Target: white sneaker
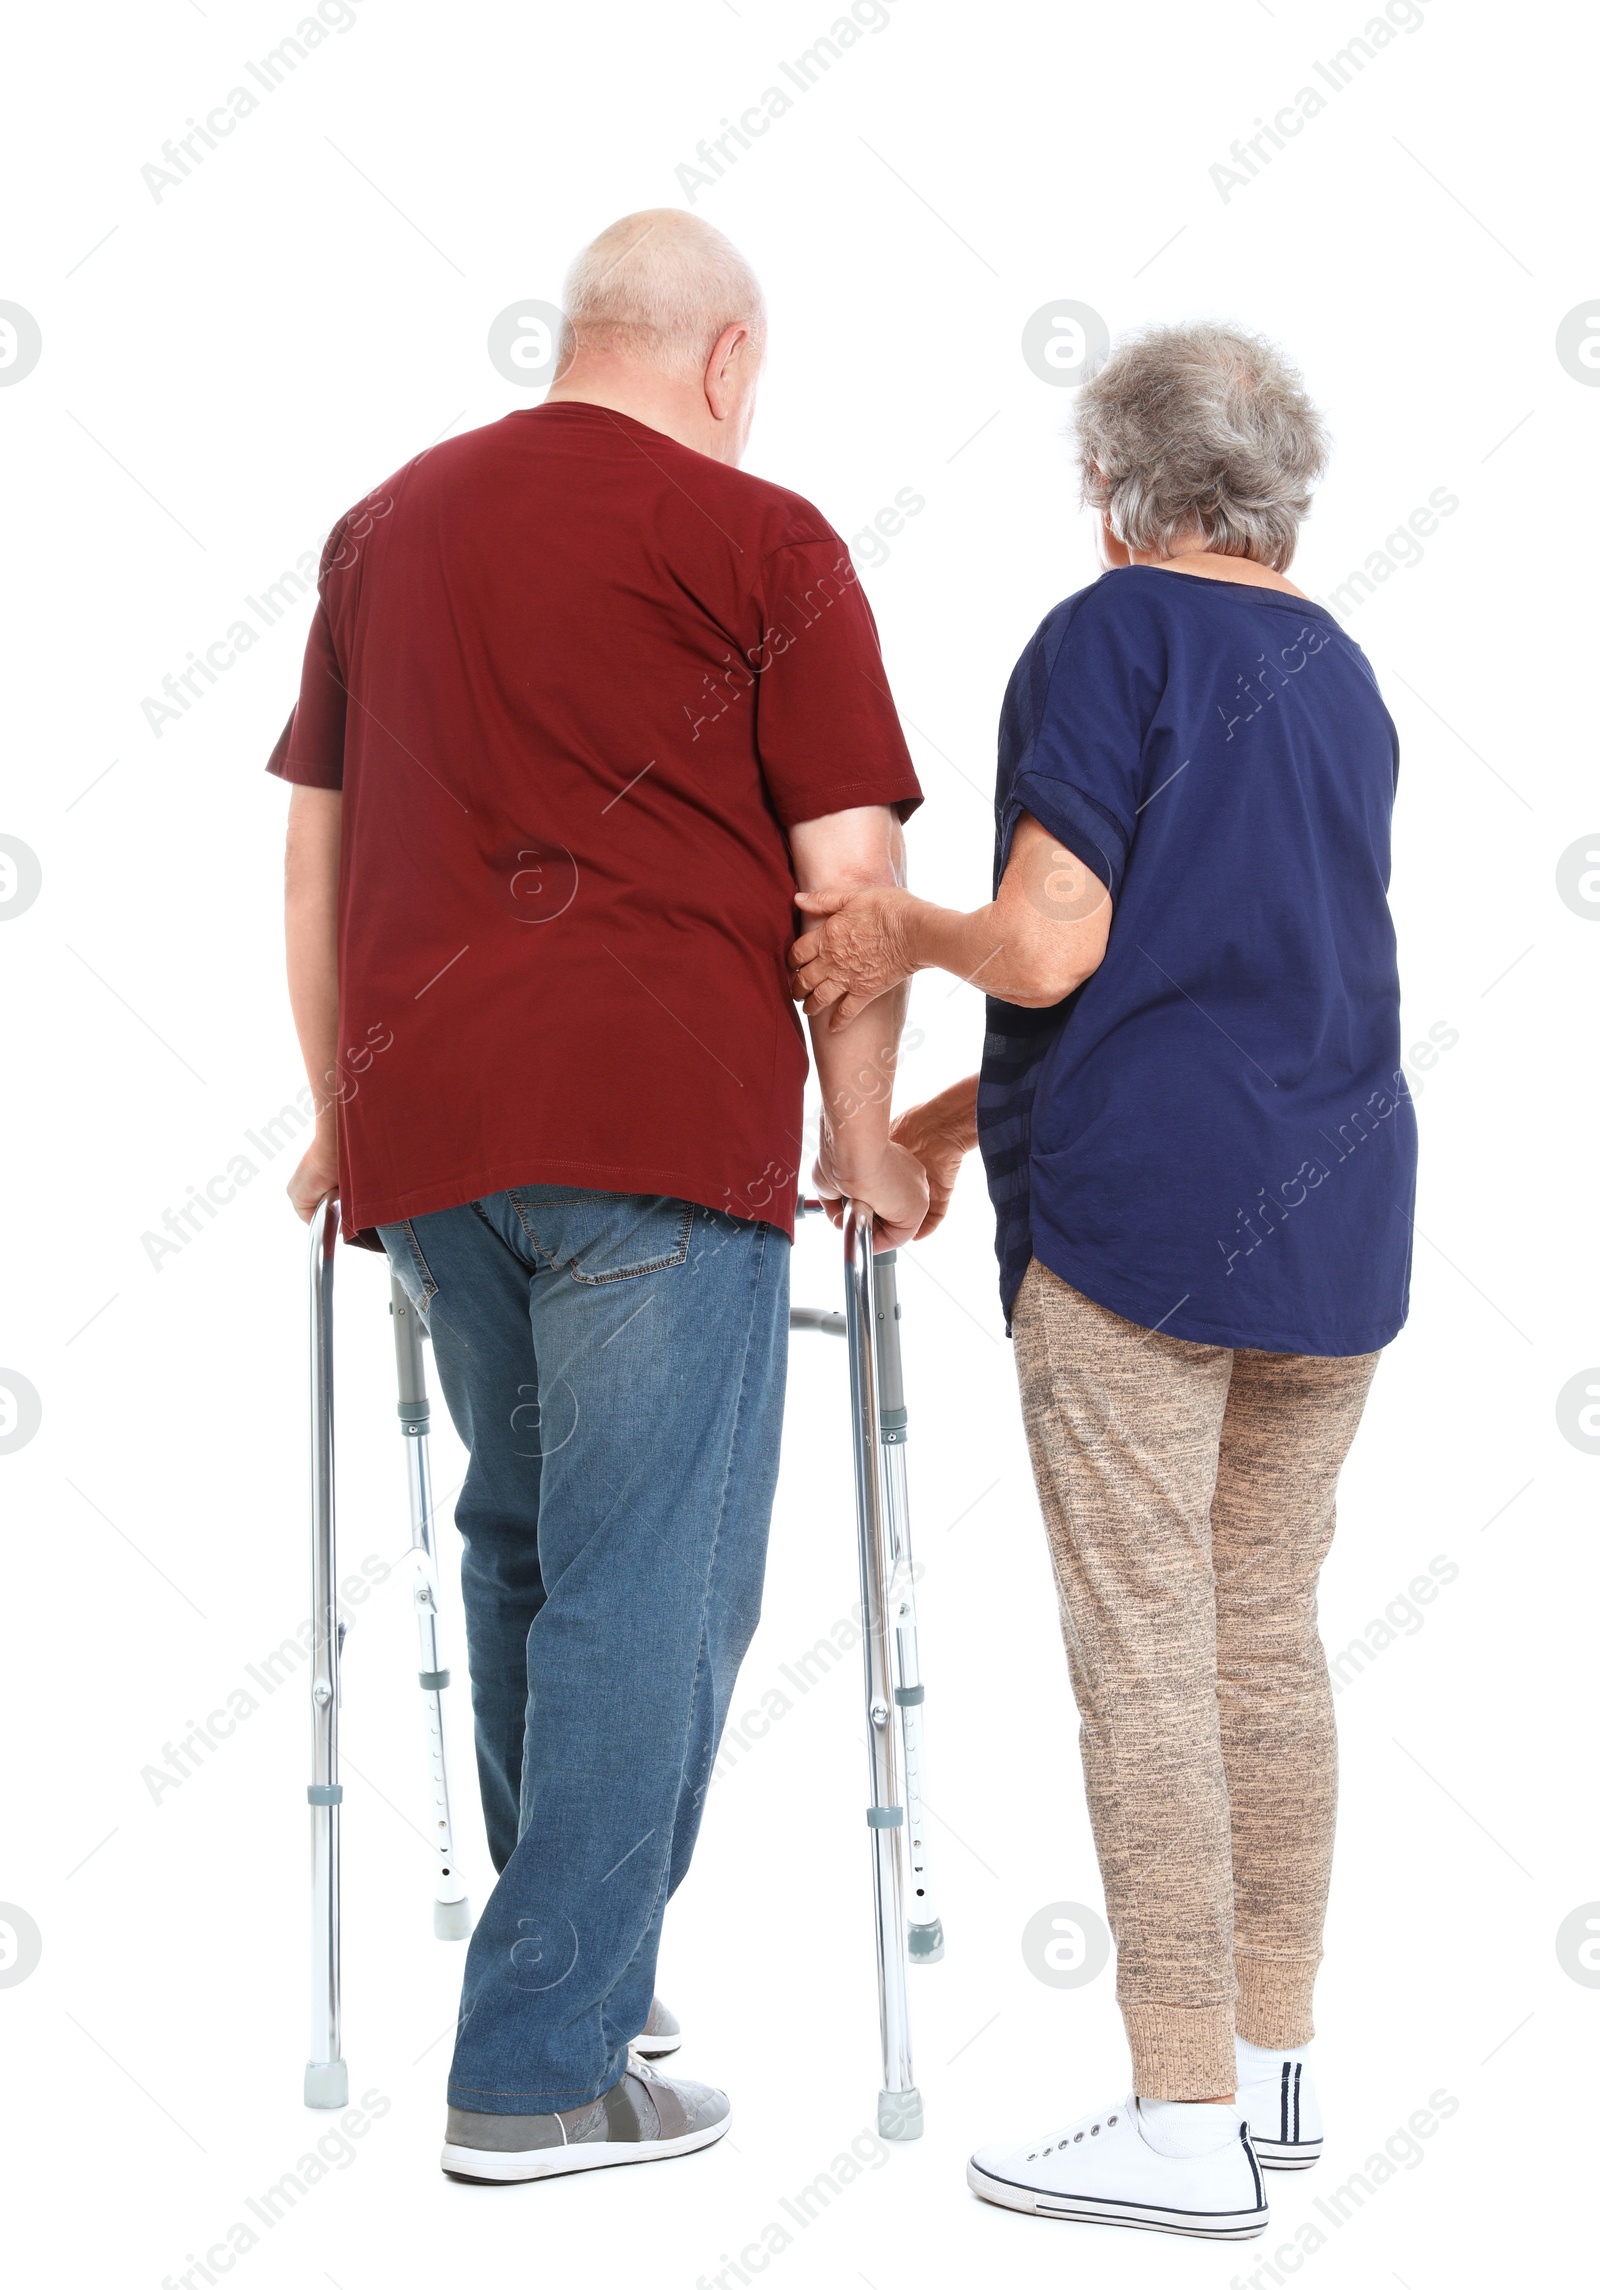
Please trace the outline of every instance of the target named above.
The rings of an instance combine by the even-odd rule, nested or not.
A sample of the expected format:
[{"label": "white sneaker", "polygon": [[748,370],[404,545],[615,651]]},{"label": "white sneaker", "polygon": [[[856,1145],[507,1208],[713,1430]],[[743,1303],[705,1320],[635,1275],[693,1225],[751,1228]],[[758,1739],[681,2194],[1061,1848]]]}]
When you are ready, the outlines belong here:
[{"label": "white sneaker", "polygon": [[1137,2101],[1130,2097],[1108,2112],[1085,2118],[1024,2148],[981,2148],[968,2163],[968,2184],[982,2199],[1036,2215],[1105,2223],[1219,2239],[1247,2239],[1263,2232],[1269,2220],[1264,2188],[1246,2123],[1214,2150],[1199,2156],[1171,2158],[1151,2146],[1139,2123]]},{"label": "white sneaker", "polygon": [[1245,2113],[1257,2155],[1264,2168],[1284,2170],[1309,2168],[1319,2160],[1323,2145],[1323,2123],[1314,2085],[1305,2063],[1284,2058],[1273,2074],[1238,2088],[1237,2103]]}]

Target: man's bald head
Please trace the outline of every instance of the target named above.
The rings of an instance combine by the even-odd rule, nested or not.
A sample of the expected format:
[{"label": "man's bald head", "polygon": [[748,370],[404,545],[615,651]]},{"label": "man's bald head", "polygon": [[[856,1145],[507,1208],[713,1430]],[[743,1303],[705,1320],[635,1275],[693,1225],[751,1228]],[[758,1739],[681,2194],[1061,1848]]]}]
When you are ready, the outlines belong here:
[{"label": "man's bald head", "polygon": [[701,376],[718,338],[733,324],[747,325],[758,363],[765,342],[766,314],[761,288],[749,265],[724,235],[702,219],[674,208],[635,212],[610,225],[573,261],[564,287],[563,306],[567,322],[562,361],[591,350],[618,353],[676,374]]}]

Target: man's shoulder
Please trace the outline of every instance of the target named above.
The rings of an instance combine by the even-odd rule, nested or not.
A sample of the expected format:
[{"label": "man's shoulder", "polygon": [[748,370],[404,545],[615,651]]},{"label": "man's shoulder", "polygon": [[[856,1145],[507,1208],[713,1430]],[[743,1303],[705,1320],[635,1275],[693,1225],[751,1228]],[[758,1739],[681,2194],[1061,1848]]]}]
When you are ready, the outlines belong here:
[{"label": "man's shoulder", "polygon": [[321,569],[322,576],[348,568],[357,561],[362,544],[392,515],[420,470],[432,460],[464,466],[486,431],[476,430],[456,439],[433,443],[388,474],[333,520],[323,550]]},{"label": "man's shoulder", "polygon": [[[752,572],[764,556],[786,547],[845,546],[830,521],[808,498],[765,477],[702,454],[661,433],[630,423],[642,453],[667,479],[666,491],[696,513],[708,513],[753,554]],[[408,495],[469,483],[503,460],[519,461],[527,434],[512,417],[502,417],[458,436],[431,444],[380,481],[333,524],[325,559],[338,559],[341,536],[362,534],[390,515]]]},{"label": "man's shoulder", "polygon": [[761,558],[783,548],[816,545],[843,548],[843,542],[829,519],[805,496],[746,469],[710,459],[686,447],[675,448],[684,459],[677,466],[681,472],[686,461],[698,497],[706,506],[726,505],[730,524],[736,522],[741,533],[754,535]]}]

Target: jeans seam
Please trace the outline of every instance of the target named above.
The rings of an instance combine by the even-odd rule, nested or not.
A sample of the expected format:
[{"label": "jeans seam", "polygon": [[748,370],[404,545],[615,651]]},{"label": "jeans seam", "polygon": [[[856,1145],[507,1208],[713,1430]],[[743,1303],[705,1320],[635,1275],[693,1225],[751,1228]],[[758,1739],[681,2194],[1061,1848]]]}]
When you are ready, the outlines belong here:
[{"label": "jeans seam", "polygon": [[505,1197],[509,1202],[536,1254],[542,1255],[553,1264],[553,1253],[541,1243],[533,1229],[524,1209],[521,1191],[517,1188],[507,1188]]},{"label": "jeans seam", "polygon": [[401,1227],[406,1237],[408,1248],[422,1283],[424,1294],[424,1309],[439,1292],[438,1284],[435,1280],[414,1231],[412,1219],[401,1220]]},{"label": "jeans seam", "polygon": [[[761,1223],[758,1243],[752,1255],[752,1270],[740,1378],[730,1432],[724,1478],[719,1491],[716,1525],[707,1557],[705,1589],[702,1600],[696,1673],[685,1712],[674,1804],[682,1790],[696,1698],[706,1671],[706,1620],[713,1594],[712,1581],[723,1527],[746,1396],[754,1320],[761,1286],[769,1228]],[[661,1866],[661,1876],[641,1936],[618,1981],[626,1977],[655,1921],[656,1906],[671,1875],[672,1839],[668,1836]],[[604,2025],[605,2004],[602,2000],[602,2021]]]}]

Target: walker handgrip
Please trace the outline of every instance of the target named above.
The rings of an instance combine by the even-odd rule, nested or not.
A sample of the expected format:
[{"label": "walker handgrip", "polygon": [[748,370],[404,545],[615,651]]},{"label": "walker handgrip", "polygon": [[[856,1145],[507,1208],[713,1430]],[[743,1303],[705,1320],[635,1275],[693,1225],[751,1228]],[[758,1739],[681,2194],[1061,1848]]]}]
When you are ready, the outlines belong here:
[{"label": "walker handgrip", "polygon": [[409,1433],[429,1430],[430,1414],[423,1356],[420,1317],[400,1281],[391,1274],[391,1303],[398,1383],[397,1411],[403,1428]]},{"label": "walker handgrip", "polygon": [[878,1336],[878,1381],[884,1431],[892,1431],[903,1440],[907,1420],[899,1336],[900,1310],[897,1297],[896,1250],[879,1252],[874,1259],[874,1289]]}]

